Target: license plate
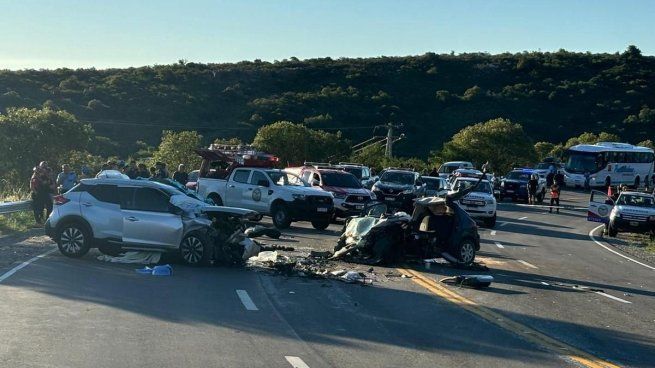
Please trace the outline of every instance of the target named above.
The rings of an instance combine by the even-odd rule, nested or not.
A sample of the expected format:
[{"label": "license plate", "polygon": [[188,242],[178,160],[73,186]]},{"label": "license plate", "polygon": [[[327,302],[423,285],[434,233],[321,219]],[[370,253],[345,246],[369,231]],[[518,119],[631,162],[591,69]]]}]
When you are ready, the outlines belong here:
[{"label": "license plate", "polygon": [[318,209],[317,207],[317,212],[321,212],[325,213],[329,210],[326,208],[319,207]]},{"label": "license plate", "polygon": [[630,224],[632,226],[639,226],[639,222],[635,221],[630,221],[629,225]]},{"label": "license plate", "polygon": [[394,201],[395,198],[393,197],[385,197],[385,201]]},{"label": "license plate", "polygon": [[514,190],[508,190],[505,192],[510,193],[514,193]]},{"label": "license plate", "polygon": [[358,209],[363,209],[364,206],[362,205],[356,205],[355,208]]}]

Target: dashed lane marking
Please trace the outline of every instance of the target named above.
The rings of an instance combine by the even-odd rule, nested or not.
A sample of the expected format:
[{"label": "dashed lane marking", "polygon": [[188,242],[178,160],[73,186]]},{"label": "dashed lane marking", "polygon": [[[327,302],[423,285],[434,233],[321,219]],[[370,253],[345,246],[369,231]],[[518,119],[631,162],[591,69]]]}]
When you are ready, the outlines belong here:
[{"label": "dashed lane marking", "polygon": [[509,223],[507,222],[498,222],[498,226],[501,227],[505,226]]},{"label": "dashed lane marking", "polygon": [[247,310],[253,311],[257,311],[258,309],[257,307],[252,300],[246,290],[236,290],[236,292],[239,298],[246,309]]},{"label": "dashed lane marking", "polygon": [[519,336],[532,343],[543,347],[557,355],[567,360],[573,361],[585,367],[592,368],[618,368],[618,366],[546,335],[523,324],[514,321],[494,311],[460,295],[443,285],[413,270],[398,268],[399,273],[412,275],[411,281],[423,287],[432,293],[490,322]]},{"label": "dashed lane marking", "polygon": [[604,225],[601,225],[591,230],[590,231],[588,235],[592,241],[609,251],[623,258],[652,270],[655,270],[655,267],[645,264],[634,259],[624,255],[612,249],[611,249],[597,240],[593,234],[596,231],[604,227]]},{"label": "dashed lane marking", "polygon": [[285,359],[290,363],[293,368],[309,368],[309,367],[301,358],[294,356],[285,356]]},{"label": "dashed lane marking", "polygon": [[523,217],[518,218],[518,220],[524,220],[528,218],[527,216],[523,216]]},{"label": "dashed lane marking", "polygon": [[499,242],[495,242],[495,244],[498,248],[503,249],[504,249],[504,246]]},{"label": "dashed lane marking", "polygon": [[628,304],[632,304],[632,302],[625,300],[609,294],[603,293],[605,292],[596,291],[595,293],[602,296],[624,303]]},{"label": "dashed lane marking", "polygon": [[530,268],[537,269],[538,269],[538,267],[530,263],[523,260],[518,260],[516,261]]},{"label": "dashed lane marking", "polygon": [[13,268],[0,276],[0,283],[3,283],[2,282],[10,277],[18,271],[32,263],[41,258],[43,258],[57,250],[57,248],[55,248],[47,251],[28,260]]}]

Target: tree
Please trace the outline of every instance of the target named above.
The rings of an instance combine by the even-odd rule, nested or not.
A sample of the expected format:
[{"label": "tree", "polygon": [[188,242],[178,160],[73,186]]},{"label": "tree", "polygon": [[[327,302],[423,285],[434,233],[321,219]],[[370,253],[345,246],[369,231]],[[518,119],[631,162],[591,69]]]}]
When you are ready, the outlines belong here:
[{"label": "tree", "polygon": [[544,141],[535,143],[534,147],[537,154],[537,156],[539,160],[543,160],[545,158],[550,156],[552,151],[555,146],[553,143],[547,142],[542,142]]},{"label": "tree", "polygon": [[230,145],[232,146],[243,145],[243,143],[241,139],[234,137],[232,138],[216,138],[213,143],[219,145]]},{"label": "tree", "polygon": [[581,144],[595,144],[599,142],[620,142],[621,138],[617,135],[612,133],[602,132],[597,135],[593,133],[588,132],[584,132],[579,136],[568,139],[564,146],[568,149],[573,146]]},{"label": "tree", "polygon": [[655,145],[652,140],[649,139],[638,143],[637,146],[647,147],[648,148],[655,149]]},{"label": "tree", "polygon": [[184,164],[189,171],[199,166],[201,159],[193,150],[200,148],[202,136],[195,131],[185,131],[177,132],[166,130],[162,134],[161,143],[153,155],[153,161],[165,162],[170,171],[174,171],[179,164]]},{"label": "tree", "polygon": [[360,163],[375,169],[379,170],[383,168],[385,163],[385,146],[379,145],[375,145],[367,147],[358,152],[352,154],[350,161]]},{"label": "tree", "polygon": [[254,139],[253,144],[257,149],[274,154],[279,157],[282,164],[300,164],[304,161],[335,161],[341,158],[348,157],[350,150],[350,142],[343,138],[341,132],[333,133],[329,133],[324,131],[311,129],[301,124],[296,124],[286,121],[280,121],[275,123],[261,127],[258,131]]},{"label": "tree", "polygon": [[529,164],[537,159],[537,154],[533,145],[520,124],[516,124],[507,119],[499,118],[466,127],[454,135],[451,140],[445,143],[438,157],[444,161],[461,160],[475,161],[479,166],[488,161],[493,169],[503,173],[508,171],[515,165],[524,165]]}]

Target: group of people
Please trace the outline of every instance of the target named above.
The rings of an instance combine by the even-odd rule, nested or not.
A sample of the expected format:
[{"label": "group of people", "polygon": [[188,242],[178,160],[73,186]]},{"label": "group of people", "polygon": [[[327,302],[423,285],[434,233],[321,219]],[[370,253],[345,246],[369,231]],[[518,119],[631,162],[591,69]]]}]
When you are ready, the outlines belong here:
[{"label": "group of people", "polygon": [[[80,176],[67,164],[63,164],[59,173],[56,176],[47,161],[43,161],[33,168],[33,173],[30,179],[30,191],[35,222],[40,224],[49,217],[53,207],[53,196],[65,193],[72,189],[81,179],[93,177],[91,170],[86,166],[80,167]],[[103,164],[99,173],[106,170],[116,170],[126,175],[131,179],[143,178],[148,179],[166,179],[171,178],[182,185],[186,185],[188,181],[188,174],[184,165],[180,164],[175,172],[170,177],[165,162],[156,162],[154,166],[149,168],[143,163],[132,160],[127,164],[123,161],[110,161]]]},{"label": "group of people", "polygon": [[[559,179],[558,175],[563,175],[552,171],[546,176],[546,185],[549,189],[550,199],[550,203],[549,212],[552,213],[553,209],[553,205],[556,205],[556,212],[559,214],[561,189],[559,183],[563,181],[563,177]],[[532,205],[536,204],[536,199],[539,186],[539,178],[537,174],[532,174],[527,184],[528,194],[528,203]]]}]

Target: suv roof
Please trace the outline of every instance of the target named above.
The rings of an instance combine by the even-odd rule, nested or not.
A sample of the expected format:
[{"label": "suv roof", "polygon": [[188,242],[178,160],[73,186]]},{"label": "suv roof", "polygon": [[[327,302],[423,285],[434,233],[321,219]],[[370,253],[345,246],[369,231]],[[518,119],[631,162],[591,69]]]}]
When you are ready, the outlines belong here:
[{"label": "suv roof", "polygon": [[154,181],[147,180],[127,179],[115,179],[93,178],[87,179],[81,179],[80,182],[85,185],[98,185],[102,184],[115,185],[124,185],[145,187],[154,188],[174,188],[168,185]]}]

